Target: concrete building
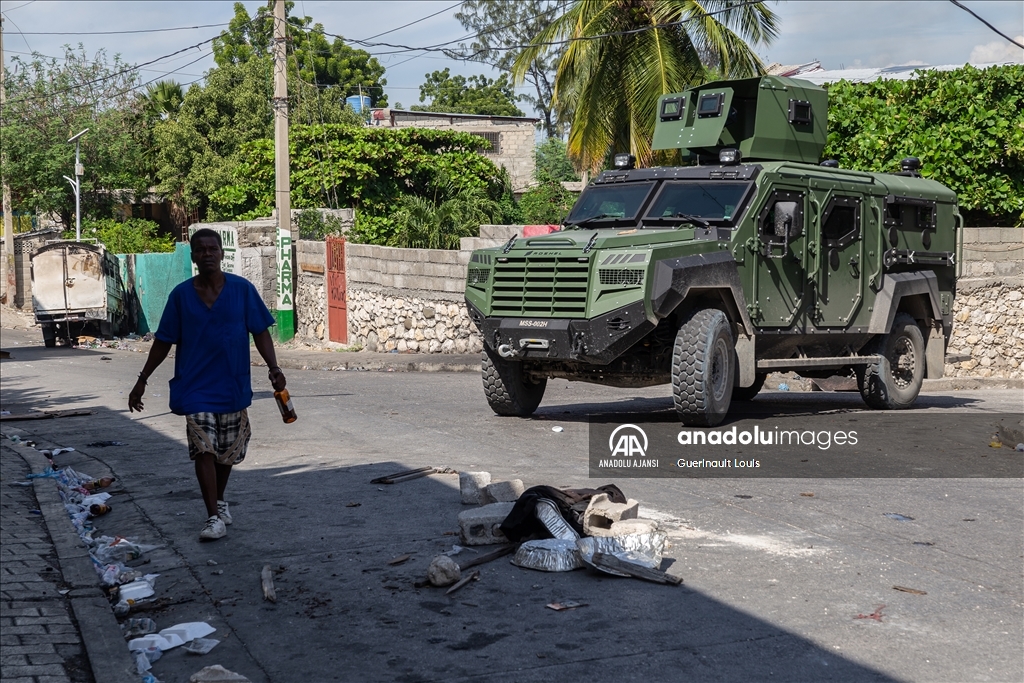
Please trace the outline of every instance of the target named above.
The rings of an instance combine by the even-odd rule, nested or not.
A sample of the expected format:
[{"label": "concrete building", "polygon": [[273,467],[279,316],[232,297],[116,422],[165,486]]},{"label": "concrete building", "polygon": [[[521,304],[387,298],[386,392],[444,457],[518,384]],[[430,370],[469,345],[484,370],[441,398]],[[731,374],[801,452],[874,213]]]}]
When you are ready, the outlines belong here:
[{"label": "concrete building", "polygon": [[476,135],[490,143],[490,148],[479,150],[497,165],[506,168],[510,175],[514,192],[521,193],[534,184],[535,161],[534,156],[536,124],[540,119],[528,117],[497,116],[431,112],[391,109],[373,111],[371,125],[398,127],[412,127],[465,132]]}]

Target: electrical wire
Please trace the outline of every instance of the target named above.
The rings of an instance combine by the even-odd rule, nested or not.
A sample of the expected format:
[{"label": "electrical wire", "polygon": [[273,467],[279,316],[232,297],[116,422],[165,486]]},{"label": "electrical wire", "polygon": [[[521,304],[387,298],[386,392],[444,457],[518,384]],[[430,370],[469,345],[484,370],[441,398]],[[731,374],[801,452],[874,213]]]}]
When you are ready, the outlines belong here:
[{"label": "electrical wire", "polygon": [[37,0],[30,0],[30,1],[22,5],[18,5],[18,6],[12,8],[8,8],[5,13],[8,12],[15,10],[20,9],[29,5],[33,4]]},{"label": "electrical wire", "polygon": [[66,35],[109,35],[132,34],[153,33],[186,30],[193,30],[206,28],[228,26],[229,22],[213,24],[192,26],[151,29],[126,30],[112,31],[96,31],[50,32],[27,32],[26,35],[51,35],[55,36]]},{"label": "electrical wire", "polygon": [[398,27],[375,35],[363,40],[371,40],[387,34],[395,32],[439,15],[461,6],[468,0],[461,0],[461,1],[452,6],[439,11]]},{"label": "electrical wire", "polygon": [[953,5],[969,13],[994,32],[1016,46],[1024,49],[1024,44],[1018,43],[1017,41],[1003,33],[993,25],[969,8],[957,0],[949,0]]}]

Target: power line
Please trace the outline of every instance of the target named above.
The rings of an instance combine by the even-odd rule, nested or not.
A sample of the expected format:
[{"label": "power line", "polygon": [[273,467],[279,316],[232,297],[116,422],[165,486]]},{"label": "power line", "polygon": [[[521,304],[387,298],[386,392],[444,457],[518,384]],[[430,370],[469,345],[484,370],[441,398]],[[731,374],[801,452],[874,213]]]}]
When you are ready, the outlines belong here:
[{"label": "power line", "polygon": [[64,35],[108,35],[131,34],[150,33],[201,29],[206,28],[228,26],[228,23],[219,23],[217,24],[199,25],[195,26],[175,27],[152,29],[125,30],[117,31],[91,31],[55,32],[26,32],[25,35],[51,35],[55,36]]},{"label": "power line", "polygon": [[1003,33],[989,22],[957,0],[949,0],[953,5],[969,13],[994,32],[1016,46],[1024,49],[1024,44],[1019,43],[1015,40]]},{"label": "power line", "polygon": [[37,0],[31,0],[23,5],[19,5],[15,7],[6,9],[8,10],[5,11],[8,12],[25,7],[34,3]]},{"label": "power line", "polygon": [[375,35],[363,40],[369,40],[398,31],[449,11],[465,4],[466,0],[461,0],[461,1],[452,6],[398,27]]}]

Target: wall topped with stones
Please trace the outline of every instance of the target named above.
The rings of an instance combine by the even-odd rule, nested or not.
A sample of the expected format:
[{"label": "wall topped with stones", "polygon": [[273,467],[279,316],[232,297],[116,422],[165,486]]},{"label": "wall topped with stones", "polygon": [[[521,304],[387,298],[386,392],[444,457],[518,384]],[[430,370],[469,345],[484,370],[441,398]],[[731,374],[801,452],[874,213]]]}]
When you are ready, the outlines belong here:
[{"label": "wall topped with stones", "polygon": [[944,375],[948,377],[1024,378],[1024,287],[1018,279],[1010,282],[982,282],[979,287],[970,281],[961,281],[954,303],[954,327],[947,351],[947,358],[964,358],[945,366]]}]

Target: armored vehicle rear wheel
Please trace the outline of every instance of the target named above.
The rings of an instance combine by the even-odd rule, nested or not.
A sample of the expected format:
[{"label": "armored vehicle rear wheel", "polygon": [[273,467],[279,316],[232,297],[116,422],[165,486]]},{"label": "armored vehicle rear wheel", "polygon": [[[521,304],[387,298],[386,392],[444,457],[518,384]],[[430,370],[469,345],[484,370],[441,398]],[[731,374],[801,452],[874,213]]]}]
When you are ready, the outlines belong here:
[{"label": "armored vehicle rear wheel", "polygon": [[858,386],[865,404],[874,409],[907,409],[914,403],[922,387],[925,371],[924,339],[921,331],[913,317],[905,313],[898,313],[895,318],[891,332],[881,336],[874,342],[866,353],[881,355],[882,361],[865,366],[857,372]]},{"label": "armored vehicle rear wheel", "polygon": [[720,423],[727,414],[732,397],[735,367],[734,359],[735,355],[734,342],[727,317],[722,311],[715,309],[699,309],[690,313],[677,332],[673,350],[672,379],[674,403],[678,415],[683,424],[697,426],[714,426]]},{"label": "armored vehicle rear wheel", "polygon": [[526,417],[534,413],[541,402],[546,386],[546,379],[535,383],[523,376],[522,363],[506,361],[485,346],[482,358],[482,376],[485,395],[490,406],[495,413],[502,416],[513,416]]},{"label": "armored vehicle rear wheel", "polygon": [[749,401],[756,397],[763,387],[767,377],[766,373],[757,373],[753,384],[749,387],[734,387],[732,394],[732,401]]}]

